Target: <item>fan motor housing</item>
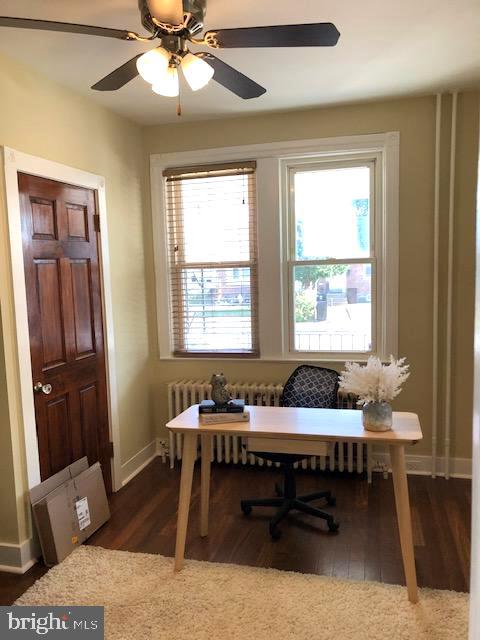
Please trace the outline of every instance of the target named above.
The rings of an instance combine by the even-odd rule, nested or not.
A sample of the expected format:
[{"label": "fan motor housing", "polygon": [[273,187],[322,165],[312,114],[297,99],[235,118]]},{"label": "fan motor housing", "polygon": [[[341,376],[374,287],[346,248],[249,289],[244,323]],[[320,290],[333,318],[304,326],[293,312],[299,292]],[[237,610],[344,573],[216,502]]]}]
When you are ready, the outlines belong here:
[{"label": "fan motor housing", "polygon": [[[206,12],[206,6],[207,0],[183,0],[183,8],[184,14],[191,14],[192,18],[189,23],[193,23],[191,29],[189,24],[189,29],[192,33],[200,31],[203,27],[203,23]],[[143,26],[149,31],[153,33],[158,30],[157,26],[153,23],[148,6],[147,0],[138,0],[138,4],[141,15],[141,21]]]}]

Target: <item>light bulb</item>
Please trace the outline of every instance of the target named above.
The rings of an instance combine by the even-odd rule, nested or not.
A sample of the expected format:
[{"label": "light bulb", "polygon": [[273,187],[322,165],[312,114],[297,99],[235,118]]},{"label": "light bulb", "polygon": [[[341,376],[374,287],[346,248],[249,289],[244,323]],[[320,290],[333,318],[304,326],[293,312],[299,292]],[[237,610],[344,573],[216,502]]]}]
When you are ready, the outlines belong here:
[{"label": "light bulb", "polygon": [[169,97],[175,97],[179,95],[179,81],[177,67],[168,67],[157,79],[155,83],[152,86],[152,91],[158,94]]},{"label": "light bulb", "polygon": [[191,89],[195,91],[204,87],[211,79],[214,73],[214,69],[202,59],[191,53],[187,53],[183,58],[181,64],[184,75]]},{"label": "light bulb", "polygon": [[170,55],[162,46],[144,53],[137,61],[136,64],[139,74],[143,79],[151,84],[156,83],[159,78],[162,77],[165,72],[168,68]]}]

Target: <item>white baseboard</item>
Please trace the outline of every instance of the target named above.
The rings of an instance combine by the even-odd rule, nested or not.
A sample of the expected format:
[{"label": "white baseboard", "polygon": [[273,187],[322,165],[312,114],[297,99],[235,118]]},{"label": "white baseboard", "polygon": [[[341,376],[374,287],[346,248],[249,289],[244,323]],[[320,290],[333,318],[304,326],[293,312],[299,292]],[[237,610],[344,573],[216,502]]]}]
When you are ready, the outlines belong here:
[{"label": "white baseboard", "polygon": [[[407,473],[413,475],[431,475],[432,469],[432,456],[407,454],[406,459]],[[472,460],[469,458],[450,458],[450,476],[454,478],[460,478],[471,479],[472,475]],[[373,457],[374,471],[378,470],[382,467],[390,470],[390,461],[388,452],[380,452],[374,451],[372,457]],[[436,467],[436,475],[442,477],[445,475],[444,470],[444,457],[438,457]]]},{"label": "white baseboard", "polygon": [[0,542],[0,571],[18,574],[23,574],[36,563],[41,554],[37,541],[31,538],[19,544],[4,543]]},{"label": "white baseboard", "polygon": [[159,453],[157,443],[157,439],[155,439],[127,461],[121,466],[122,487],[124,486],[146,467]]}]

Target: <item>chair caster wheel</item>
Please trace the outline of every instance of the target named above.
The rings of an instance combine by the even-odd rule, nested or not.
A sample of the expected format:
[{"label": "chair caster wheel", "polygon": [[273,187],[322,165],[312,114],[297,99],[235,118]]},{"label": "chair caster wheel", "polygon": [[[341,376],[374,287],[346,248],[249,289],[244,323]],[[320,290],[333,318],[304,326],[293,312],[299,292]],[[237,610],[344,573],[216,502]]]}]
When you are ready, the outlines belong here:
[{"label": "chair caster wheel", "polygon": [[278,483],[276,483],[275,486],[275,492],[278,497],[283,497],[283,491],[281,485]]},{"label": "chair caster wheel", "polygon": [[334,521],[333,518],[331,521],[327,521],[328,528],[331,533],[337,532],[339,528],[339,523]]},{"label": "chair caster wheel", "polygon": [[277,527],[276,525],[269,524],[269,531],[272,538],[272,540],[279,540],[281,536],[281,532]]},{"label": "chair caster wheel", "polygon": [[244,515],[250,515],[252,511],[252,507],[249,505],[242,502],[241,503],[241,509]]},{"label": "chair caster wheel", "polygon": [[327,505],[330,506],[336,506],[336,498],[332,496],[333,497],[327,498]]}]

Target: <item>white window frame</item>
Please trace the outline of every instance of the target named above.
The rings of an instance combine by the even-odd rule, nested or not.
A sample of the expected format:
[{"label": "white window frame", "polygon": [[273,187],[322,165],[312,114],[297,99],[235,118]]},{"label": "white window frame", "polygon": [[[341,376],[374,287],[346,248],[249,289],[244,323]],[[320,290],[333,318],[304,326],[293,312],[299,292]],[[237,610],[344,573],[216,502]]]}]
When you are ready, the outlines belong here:
[{"label": "white window frame", "polygon": [[150,155],[150,166],[159,353],[161,359],[180,359],[172,355],[169,279],[163,169],[177,167],[225,162],[256,160],[258,247],[259,334],[260,357],[248,360],[277,361],[300,361],[334,362],[352,359],[358,361],[366,360],[369,354],[356,352],[301,352],[289,350],[288,281],[287,253],[288,239],[286,231],[285,166],[308,162],[317,163],[328,160],[346,160],[354,158],[375,158],[377,179],[375,184],[376,194],[377,274],[376,354],[383,359],[397,355],[398,345],[398,234],[399,202],[399,132],[259,144]]},{"label": "white window frame", "polygon": [[[289,303],[284,306],[284,322],[287,329],[284,336],[284,351],[296,355],[302,359],[310,357],[322,358],[326,356],[330,359],[337,360],[345,359],[345,352],[352,359],[377,354],[381,349],[383,355],[382,338],[382,320],[380,312],[382,307],[382,289],[381,285],[383,276],[382,245],[377,239],[382,237],[383,223],[381,208],[376,205],[381,202],[382,194],[381,157],[378,152],[345,154],[340,158],[331,159],[332,157],[283,160],[280,165],[284,203],[283,227],[285,235],[283,263],[285,268],[286,295]],[[290,174],[296,170],[345,168],[366,165],[370,171],[370,207],[370,256],[365,258],[343,258],[336,260],[331,259],[323,261],[330,264],[336,262],[340,264],[369,263],[372,268],[371,290],[373,307],[371,321],[372,350],[368,352],[324,351],[304,351],[295,349],[294,294],[293,272],[295,266],[300,266],[303,262],[295,259],[294,252],[295,232],[293,194],[291,190]]]}]

